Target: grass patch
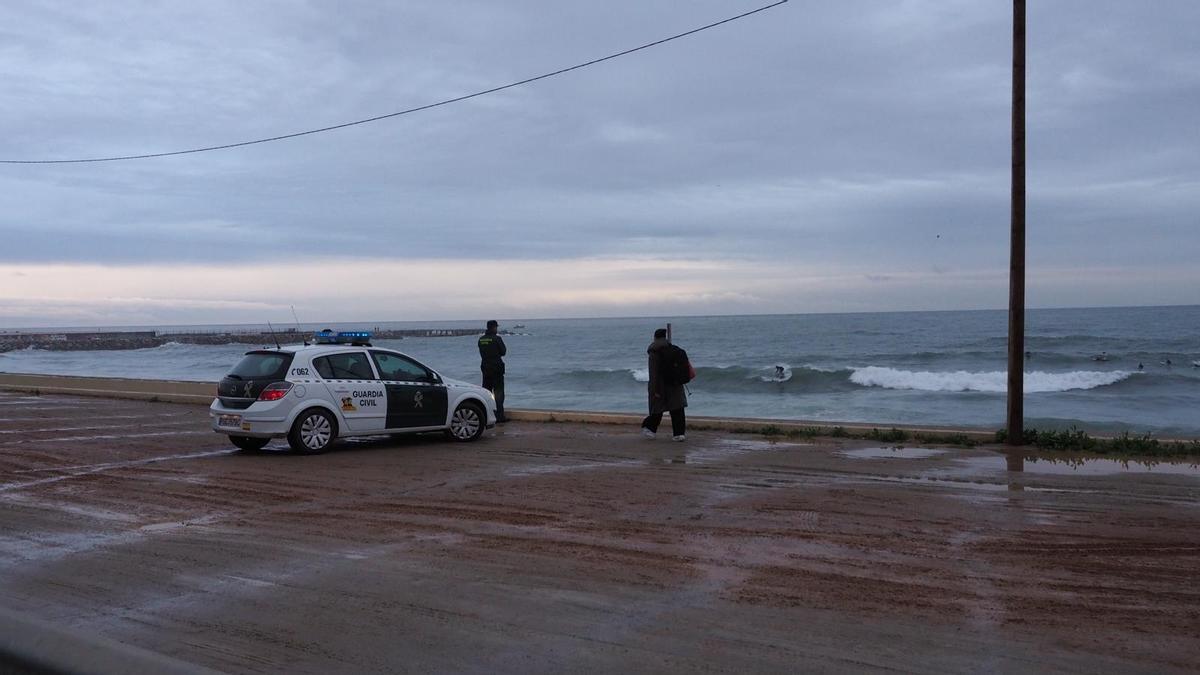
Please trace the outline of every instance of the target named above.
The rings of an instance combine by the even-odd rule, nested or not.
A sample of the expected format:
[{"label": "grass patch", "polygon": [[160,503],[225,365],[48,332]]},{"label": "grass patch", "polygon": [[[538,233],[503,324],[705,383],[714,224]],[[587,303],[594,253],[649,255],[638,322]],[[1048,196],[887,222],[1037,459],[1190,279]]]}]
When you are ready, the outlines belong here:
[{"label": "grass patch", "polygon": [[965,447],[974,447],[979,445],[981,442],[963,433],[936,434],[918,432],[913,434],[913,439],[918,442],[932,444],[938,444]]},{"label": "grass patch", "polygon": [[[1048,430],[1026,429],[1023,436],[1023,444],[1036,447],[1041,450],[1056,452],[1079,452],[1103,455],[1152,456],[1200,456],[1200,440],[1182,441],[1164,441],[1154,438],[1150,434],[1135,435],[1125,432],[1112,438],[1096,438],[1073,426],[1066,430]],[[1008,439],[1008,431],[1003,429],[996,432],[997,443],[1005,443]]]},{"label": "grass patch", "polygon": [[902,443],[910,439],[909,433],[901,429],[893,428],[887,431],[882,431],[874,427],[862,437],[868,440],[873,440],[885,443]]},{"label": "grass patch", "polygon": [[876,428],[863,432],[853,432],[841,426],[828,427],[810,426],[786,428],[773,424],[756,427],[735,427],[726,430],[730,432],[773,437],[784,437],[792,439],[804,439],[827,438],[869,440],[892,445],[899,445],[911,440],[926,443],[964,447],[974,447],[982,443],[966,434],[958,433],[939,434],[923,433],[911,433],[902,429],[894,428],[883,430]]}]

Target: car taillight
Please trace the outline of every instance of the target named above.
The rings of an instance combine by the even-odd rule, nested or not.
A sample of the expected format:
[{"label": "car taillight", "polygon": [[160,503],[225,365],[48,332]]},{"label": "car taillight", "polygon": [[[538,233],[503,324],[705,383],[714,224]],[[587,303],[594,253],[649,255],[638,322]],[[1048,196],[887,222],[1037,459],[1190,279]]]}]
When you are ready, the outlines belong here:
[{"label": "car taillight", "polygon": [[283,381],[273,383],[264,388],[257,399],[263,401],[275,401],[283,398],[293,386],[291,382]]}]

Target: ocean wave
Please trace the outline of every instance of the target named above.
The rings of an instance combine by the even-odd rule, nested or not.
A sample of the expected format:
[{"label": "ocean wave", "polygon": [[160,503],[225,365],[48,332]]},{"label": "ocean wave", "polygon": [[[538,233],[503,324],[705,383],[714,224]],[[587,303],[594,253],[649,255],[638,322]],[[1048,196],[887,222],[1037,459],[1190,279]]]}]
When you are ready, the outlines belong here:
[{"label": "ocean wave", "polygon": [[[837,391],[849,391],[859,388],[848,380],[852,370],[805,366],[796,366],[780,363],[759,366],[731,365],[696,367],[696,378],[687,386],[697,391],[720,392],[730,394],[760,394],[807,393]],[[643,384],[649,380],[648,368],[576,370],[549,375],[545,382],[548,386],[567,379],[574,386],[596,391],[618,388],[634,383]],[[784,366],[783,378],[776,377],[776,365]]]},{"label": "ocean wave", "polygon": [[[926,391],[953,392],[971,391],[994,393],[1003,393],[1007,391],[1007,373],[1003,371],[972,372],[963,370],[948,372],[911,371],[884,367],[872,366],[852,370],[850,381],[861,386]],[[1092,389],[1118,383],[1135,374],[1129,371],[1076,371],[1057,373],[1031,371],[1024,374],[1024,393],[1042,393]]]},{"label": "ocean wave", "polygon": [[777,365],[758,369],[764,373],[757,376],[757,379],[762,382],[781,383],[792,380],[793,372],[791,366],[785,363],[775,364]]},{"label": "ocean wave", "polygon": [[[830,389],[849,389],[854,387],[848,381],[851,370],[811,366],[795,367],[785,363],[757,366],[729,365],[696,367],[697,376],[688,386],[701,389],[734,392],[776,392],[794,387],[798,390],[815,391]],[[630,368],[582,369],[555,373],[547,376],[546,383],[551,384],[556,380],[568,380],[579,386],[589,388],[618,386],[623,382],[645,383],[649,381],[649,371],[647,367]],[[777,376],[776,366],[783,366],[783,377]]]}]

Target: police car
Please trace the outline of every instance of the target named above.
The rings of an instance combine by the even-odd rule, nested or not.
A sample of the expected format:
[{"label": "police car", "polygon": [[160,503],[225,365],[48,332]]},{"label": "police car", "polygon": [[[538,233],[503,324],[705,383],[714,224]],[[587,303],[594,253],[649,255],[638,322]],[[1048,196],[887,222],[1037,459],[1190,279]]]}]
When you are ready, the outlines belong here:
[{"label": "police car", "polygon": [[260,450],[273,438],[286,437],[293,451],[308,454],[322,453],[339,437],[416,432],[443,431],[456,441],[475,441],[496,424],[495,402],[490,392],[478,386],[447,378],[403,353],[370,346],[370,333],[321,331],[314,336],[315,343],[251,351],[218,383],[218,396],[209,407],[213,431],[228,435],[234,445],[246,451]]}]

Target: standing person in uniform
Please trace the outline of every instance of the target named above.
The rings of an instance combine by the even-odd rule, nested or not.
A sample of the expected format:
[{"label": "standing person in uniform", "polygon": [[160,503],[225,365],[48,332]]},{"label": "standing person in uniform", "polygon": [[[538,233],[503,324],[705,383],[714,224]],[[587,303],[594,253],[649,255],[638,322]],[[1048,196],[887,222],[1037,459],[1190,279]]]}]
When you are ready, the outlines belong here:
[{"label": "standing person in uniform", "polygon": [[655,438],[657,430],[661,422],[664,412],[669,412],[672,426],[672,441],[685,441],[685,408],[688,404],[684,384],[669,383],[663,378],[664,352],[671,344],[667,339],[667,329],[657,329],[654,333],[654,339],[647,349],[649,379],[648,384],[649,414],[642,422],[642,434],[648,438]]},{"label": "standing person in uniform", "polygon": [[505,365],[502,359],[506,354],[506,345],[498,334],[498,321],[489,319],[486,326],[486,331],[478,340],[478,348],[481,358],[482,386],[492,392],[496,402],[497,423],[506,423],[507,419],[504,410],[504,383]]}]

